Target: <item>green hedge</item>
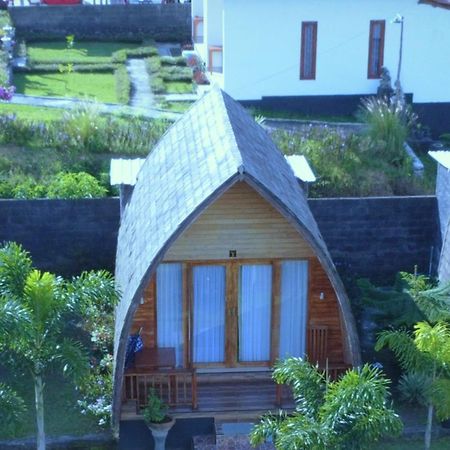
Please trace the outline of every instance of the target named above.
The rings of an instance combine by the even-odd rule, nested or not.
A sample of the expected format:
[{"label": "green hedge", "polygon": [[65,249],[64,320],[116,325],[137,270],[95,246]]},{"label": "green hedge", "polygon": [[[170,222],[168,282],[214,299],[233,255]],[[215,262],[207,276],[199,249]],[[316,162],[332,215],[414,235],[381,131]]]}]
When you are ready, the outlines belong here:
[{"label": "green hedge", "polygon": [[186,67],[173,66],[171,67],[164,67],[160,70],[160,74],[161,78],[165,81],[181,81],[192,82],[193,75],[191,69]]},{"label": "green hedge", "polygon": [[119,63],[125,63],[128,57],[133,57],[142,57],[141,58],[154,56],[158,55],[157,49],[153,46],[144,46],[134,49],[124,49],[117,51],[112,54],[112,62]]},{"label": "green hedge", "polygon": [[[93,72],[102,73],[109,73],[113,72],[121,66],[119,64],[107,63],[100,64],[74,64],[72,68],[74,72],[95,73]],[[51,64],[32,64],[27,67],[16,67],[14,70],[15,73],[41,73],[58,72],[61,67],[67,64],[57,64],[53,63]]]},{"label": "green hedge", "polygon": [[126,66],[121,66],[115,70],[114,75],[115,75],[116,93],[118,102],[124,104],[128,104],[130,99],[131,89],[131,83],[128,74]]},{"label": "green hedge", "polygon": [[179,66],[187,66],[187,59],[181,56],[177,57],[165,56],[163,56],[159,59],[161,59],[161,64],[163,65],[170,66],[174,65]]}]

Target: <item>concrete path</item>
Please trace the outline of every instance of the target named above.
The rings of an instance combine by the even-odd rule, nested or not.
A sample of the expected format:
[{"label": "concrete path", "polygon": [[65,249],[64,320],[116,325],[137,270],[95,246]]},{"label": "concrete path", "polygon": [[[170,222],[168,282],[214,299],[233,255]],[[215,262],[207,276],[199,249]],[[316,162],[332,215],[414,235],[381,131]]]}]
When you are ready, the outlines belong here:
[{"label": "concrete path", "polygon": [[166,94],[164,97],[166,101],[174,102],[178,102],[191,101],[193,102],[199,99],[199,95],[197,94]]},{"label": "concrete path", "polygon": [[151,90],[150,81],[150,77],[147,71],[145,60],[143,59],[129,58],[126,63],[127,69],[132,86],[132,92],[130,102],[130,106],[138,108],[147,109],[153,108],[155,103],[153,94]]},{"label": "concrete path", "polygon": [[171,120],[175,120],[179,118],[181,114],[172,112],[167,112],[153,108],[144,108],[128,106],[118,104],[104,103],[100,103],[87,100],[82,100],[74,98],[54,97],[47,97],[31,96],[20,94],[15,94],[9,103],[16,104],[25,105],[46,107],[66,109],[73,109],[78,107],[83,104],[91,104],[97,106],[100,112],[112,113],[133,116],[141,116],[151,118],[165,118]]}]

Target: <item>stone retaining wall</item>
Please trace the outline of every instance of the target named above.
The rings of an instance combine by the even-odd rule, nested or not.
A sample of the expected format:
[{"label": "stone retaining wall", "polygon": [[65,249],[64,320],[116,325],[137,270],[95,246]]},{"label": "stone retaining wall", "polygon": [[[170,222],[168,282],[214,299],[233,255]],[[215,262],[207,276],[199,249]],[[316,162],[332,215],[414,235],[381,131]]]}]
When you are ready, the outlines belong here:
[{"label": "stone retaining wall", "polygon": [[[429,272],[431,252],[437,252],[438,215],[436,197],[404,197],[337,199],[311,199],[309,203],[335,263],[341,273],[372,278],[384,281],[391,278],[400,270],[412,271],[415,264],[424,274]],[[112,198],[93,200],[0,200],[0,242],[9,240],[20,242],[31,252],[34,262],[39,268],[65,275],[77,274],[83,270],[104,268],[113,271],[114,266],[119,219],[119,200]]]},{"label": "stone retaining wall", "polygon": [[190,4],[137,4],[129,5],[109,5],[105,6],[93,5],[22,7],[15,7],[10,9],[11,18],[19,36],[26,39],[41,39],[62,38],[73,33],[76,39],[95,39],[104,40],[113,39],[138,40],[144,38],[150,38],[158,41],[185,42],[190,40],[191,34],[191,25]]}]

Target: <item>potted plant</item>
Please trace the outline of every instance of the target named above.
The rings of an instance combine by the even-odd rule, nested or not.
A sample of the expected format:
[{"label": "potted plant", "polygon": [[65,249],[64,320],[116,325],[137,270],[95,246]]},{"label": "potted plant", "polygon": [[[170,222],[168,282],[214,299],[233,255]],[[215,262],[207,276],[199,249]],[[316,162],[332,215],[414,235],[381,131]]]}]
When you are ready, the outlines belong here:
[{"label": "potted plant", "polygon": [[165,450],[165,443],[168,433],[175,423],[176,420],[167,415],[168,407],[155,393],[156,392],[152,389],[148,395],[147,404],[143,411],[144,420],[151,431],[155,442],[155,450]]}]

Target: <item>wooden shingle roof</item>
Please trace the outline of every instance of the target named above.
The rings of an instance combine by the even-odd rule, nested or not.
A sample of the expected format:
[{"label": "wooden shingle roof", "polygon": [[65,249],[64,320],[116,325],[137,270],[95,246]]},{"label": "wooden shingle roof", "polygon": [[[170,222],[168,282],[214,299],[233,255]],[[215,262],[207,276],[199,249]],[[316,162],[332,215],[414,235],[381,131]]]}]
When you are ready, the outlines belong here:
[{"label": "wooden shingle roof", "polygon": [[116,311],[115,350],[115,390],[113,414],[117,420],[119,410],[125,347],[130,325],[144,288],[168,249],[178,236],[191,225],[202,212],[237,181],[244,180],[280,211],[311,245],[328,274],[338,296],[345,323],[348,350],[353,363],[359,363],[359,347],[354,322],[346,295],[305,197],[290,166],[268,135],[239,104],[221,90],[215,88],[202,98],[170,128],[147,158],[140,170],[132,196],[124,212],[119,232],[116,262],[116,280],[123,297]]}]

